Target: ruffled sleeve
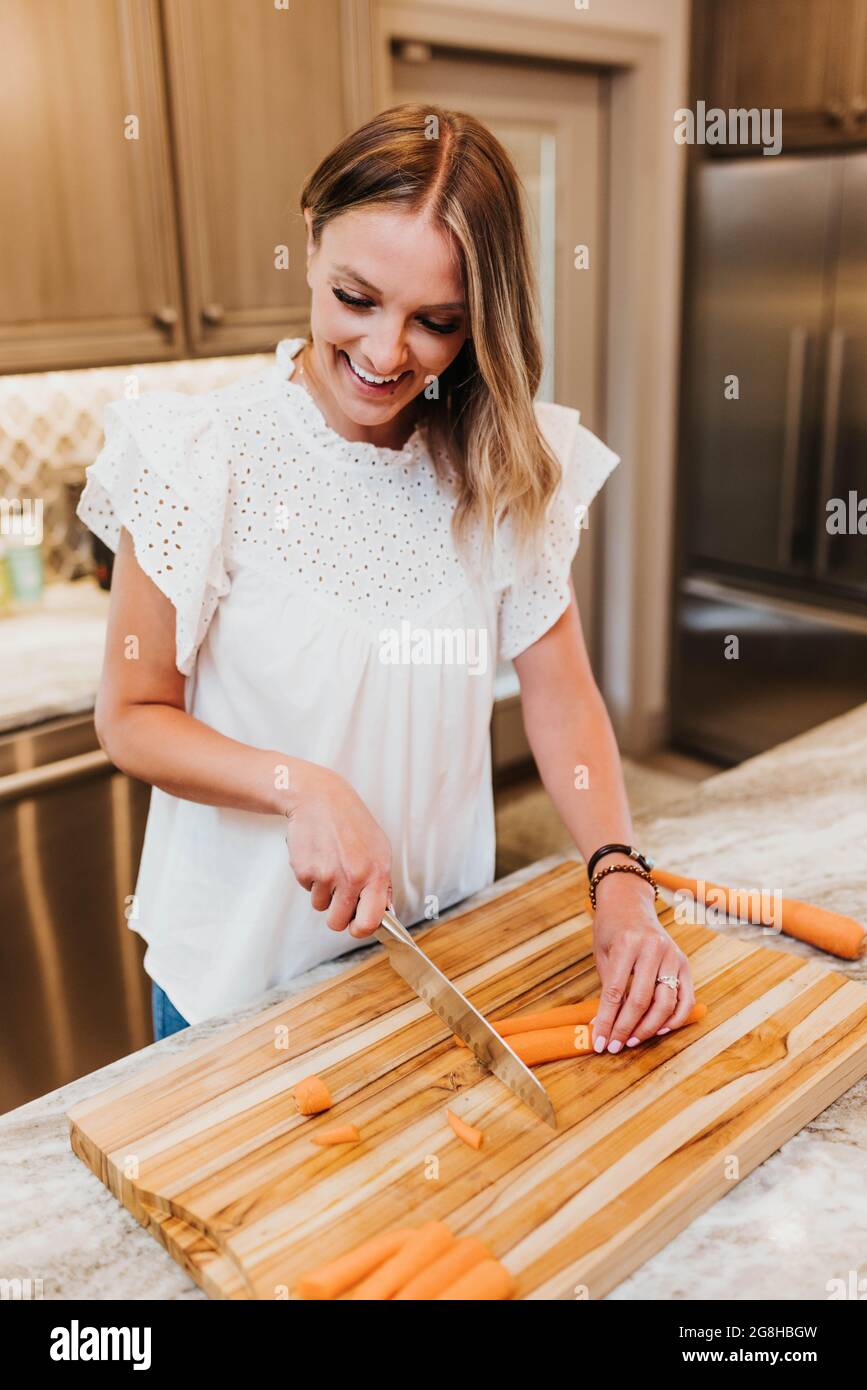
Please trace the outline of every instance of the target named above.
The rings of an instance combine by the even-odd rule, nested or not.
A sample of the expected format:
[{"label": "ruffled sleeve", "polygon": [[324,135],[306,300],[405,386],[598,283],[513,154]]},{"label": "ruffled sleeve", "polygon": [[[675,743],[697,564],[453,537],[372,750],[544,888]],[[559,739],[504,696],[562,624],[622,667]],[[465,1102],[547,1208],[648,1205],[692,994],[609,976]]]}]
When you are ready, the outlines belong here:
[{"label": "ruffled sleeve", "polygon": [[539,557],[528,573],[519,573],[507,542],[499,562],[498,626],[500,659],[512,660],[541,637],[562,615],[569,603],[569,580],[573,561],[592,500],[619,461],[619,457],[581,423],[577,409],[540,401],[534,406],[541,430],[561,463],[563,474],[560,486],[549,504]]},{"label": "ruffled sleeve", "polygon": [[220,600],[230,589],[223,544],[228,495],[228,459],[219,420],[208,399],[160,389],[135,399],[120,399],[104,407],[104,446],[89,469],[76,515],[114,552],[123,527],[131,534],[138,564],[176,607],[176,665],[182,674],[191,675],[197,652]]}]

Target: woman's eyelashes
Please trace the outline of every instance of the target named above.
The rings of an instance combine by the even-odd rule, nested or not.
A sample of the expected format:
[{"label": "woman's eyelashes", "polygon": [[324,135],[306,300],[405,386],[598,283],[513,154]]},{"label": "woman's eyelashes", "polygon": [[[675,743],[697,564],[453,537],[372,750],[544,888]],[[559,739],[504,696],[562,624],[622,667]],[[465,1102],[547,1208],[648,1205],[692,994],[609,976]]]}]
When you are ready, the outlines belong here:
[{"label": "woman's eyelashes", "polygon": [[[374,307],[372,302],[366,299],[353,297],[339,289],[333,287],[333,293],[338,300],[350,307],[359,310],[366,310]],[[438,324],[420,317],[419,322],[430,331],[440,334],[449,334],[458,330],[461,324],[453,322],[444,324]]]}]

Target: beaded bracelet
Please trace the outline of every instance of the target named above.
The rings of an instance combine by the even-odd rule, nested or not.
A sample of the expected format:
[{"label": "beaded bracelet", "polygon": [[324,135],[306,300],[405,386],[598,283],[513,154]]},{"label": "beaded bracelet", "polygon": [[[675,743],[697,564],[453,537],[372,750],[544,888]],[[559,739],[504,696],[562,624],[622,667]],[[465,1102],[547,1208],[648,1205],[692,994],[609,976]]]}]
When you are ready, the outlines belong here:
[{"label": "beaded bracelet", "polygon": [[658,897],[658,888],[649,871],[637,865],[631,864],[615,864],[607,867],[597,872],[590,881],[589,894],[591,905],[595,912],[596,906],[596,891],[598,883],[607,875],[617,872],[625,872],[638,875],[650,883],[654,891],[654,902]]}]

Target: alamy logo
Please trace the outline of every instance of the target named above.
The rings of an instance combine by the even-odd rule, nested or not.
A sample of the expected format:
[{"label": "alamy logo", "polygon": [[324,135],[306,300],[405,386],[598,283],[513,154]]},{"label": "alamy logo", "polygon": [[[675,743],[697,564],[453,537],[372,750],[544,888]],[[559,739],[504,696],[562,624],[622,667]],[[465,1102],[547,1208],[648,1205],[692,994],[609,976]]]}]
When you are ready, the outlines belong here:
[{"label": "alamy logo", "polygon": [[0,535],[11,537],[20,537],[26,545],[40,545],[43,538],[43,499],[20,498],[0,498]]},{"label": "alamy logo", "polygon": [[778,156],[782,149],[782,108],[732,108],[728,110],[713,107],[708,109],[705,102],[700,100],[696,104],[695,112],[688,108],[679,108],[674,113],[674,138],[676,143],[694,145],[761,145],[763,156]]},{"label": "alamy logo", "polygon": [[468,667],[470,674],[479,675],[487,671],[487,629],[457,628],[416,628],[405,618],[399,628],[382,628],[379,634],[379,658],[382,664],[409,665],[460,665]]},{"label": "alamy logo", "polygon": [[151,1327],[106,1327],[80,1326],[78,1319],[73,1319],[69,1327],[59,1326],[52,1329],[51,1336],[50,1357],[56,1361],[132,1361],[134,1370],[145,1370],[151,1367]]},{"label": "alamy logo", "polygon": [[43,1299],[43,1278],[26,1277],[24,1278],[0,1278],[0,1301],[30,1301]]}]

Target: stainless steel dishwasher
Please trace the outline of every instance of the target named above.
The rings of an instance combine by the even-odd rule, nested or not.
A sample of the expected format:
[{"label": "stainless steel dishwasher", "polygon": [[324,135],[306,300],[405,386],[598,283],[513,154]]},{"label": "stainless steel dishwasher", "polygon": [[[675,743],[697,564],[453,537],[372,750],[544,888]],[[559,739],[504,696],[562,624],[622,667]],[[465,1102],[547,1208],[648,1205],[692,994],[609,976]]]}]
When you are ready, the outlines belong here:
[{"label": "stainless steel dishwasher", "polygon": [[134,889],[151,788],[118,773],[99,746],[91,715],[60,719],[0,736],[0,1111],[6,1111],[153,1041],[148,981],[142,966],[144,943],[127,925],[125,910]]}]

